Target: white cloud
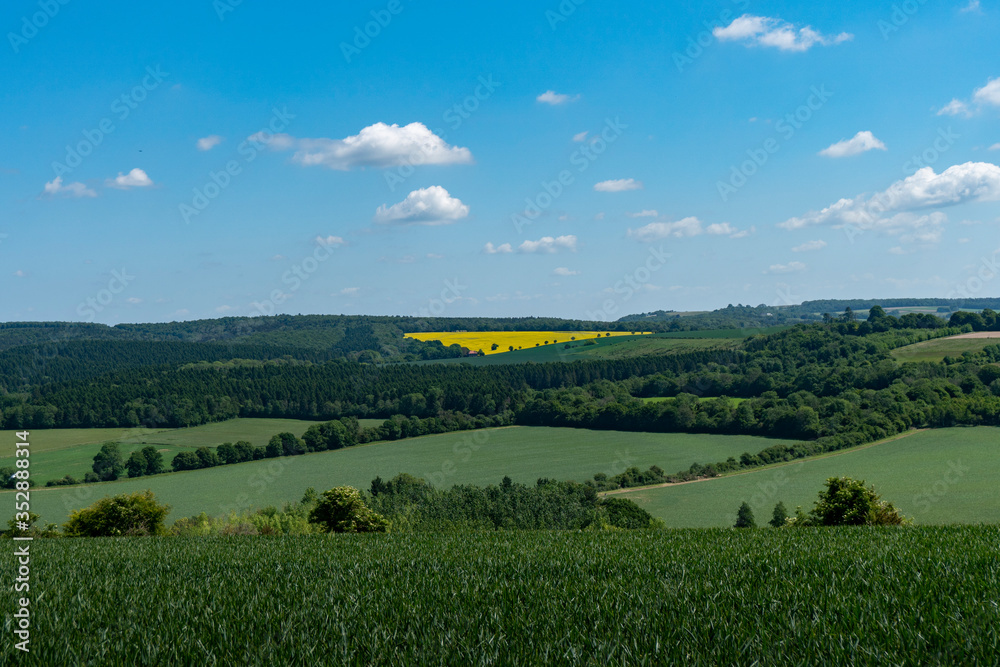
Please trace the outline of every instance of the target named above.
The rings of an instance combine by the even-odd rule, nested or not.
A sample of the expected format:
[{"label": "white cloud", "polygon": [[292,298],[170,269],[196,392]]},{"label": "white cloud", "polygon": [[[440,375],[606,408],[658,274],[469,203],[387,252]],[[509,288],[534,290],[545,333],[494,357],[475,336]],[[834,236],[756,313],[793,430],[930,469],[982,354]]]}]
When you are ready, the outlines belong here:
[{"label": "white cloud", "polygon": [[544,237],[536,241],[525,240],[518,248],[518,252],[525,253],[544,253],[553,254],[563,250],[567,250],[573,252],[577,251],[577,237],[574,235],[565,235],[557,237]]},{"label": "white cloud", "polygon": [[[325,246],[337,246],[344,245],[346,242],[342,237],[330,235],[325,237],[321,236],[317,236],[315,240],[318,245]],[[279,258],[284,259],[281,255],[275,257],[275,259]]]},{"label": "white cloud", "polygon": [[61,175],[44,185],[43,197],[66,197],[71,198],[92,197],[96,197],[97,193],[80,182],[73,182],[63,185]]},{"label": "white cloud", "polygon": [[628,217],[634,218],[653,217],[658,217],[659,213],[655,210],[643,210],[643,211],[632,213],[627,213]]},{"label": "white cloud", "polygon": [[696,217],[688,217],[675,222],[653,222],[637,229],[630,228],[627,232],[627,236],[642,242],[649,242],[666,238],[688,238],[705,234],[712,235],[726,235],[732,238],[742,238],[749,235],[749,231],[741,231],[727,223],[717,223],[706,226]]},{"label": "white cloud", "polygon": [[768,270],[764,272],[774,274],[798,272],[802,271],[806,269],[806,264],[798,261],[794,261],[787,264],[779,264],[771,265]]},{"label": "white cloud", "polygon": [[945,115],[956,116],[960,115],[967,116],[971,116],[971,111],[966,103],[956,98],[940,109],[937,113],[938,116]]},{"label": "white cloud", "polygon": [[943,223],[946,218],[940,213],[922,216],[911,215],[909,211],[950,206],[968,202],[1000,200],[1000,167],[991,163],[970,162],[950,167],[938,175],[930,167],[924,167],[911,176],[895,183],[883,192],[851,199],[842,199],[826,208],[777,224],[781,228],[794,229],[827,224],[838,226],[851,225],[889,230]]},{"label": "white cloud", "polygon": [[25,271],[21,270],[17,270],[12,274],[16,277],[22,278],[27,276],[28,275]]},{"label": "white cloud", "polygon": [[412,191],[404,200],[390,207],[383,205],[378,208],[375,215],[376,222],[383,223],[437,225],[450,224],[468,216],[470,208],[458,199],[450,196],[446,189],[439,185]]},{"label": "white cloud", "polygon": [[512,253],[513,249],[510,243],[505,243],[495,247],[493,243],[489,242],[484,247],[484,252],[487,254],[501,254]]},{"label": "white cloud", "polygon": [[548,90],[536,98],[536,101],[555,106],[578,100],[581,95],[572,96],[565,94],[561,94],[557,93],[552,90]]},{"label": "white cloud", "polygon": [[853,138],[835,143],[818,153],[823,156],[835,158],[846,157],[877,149],[885,151],[886,147],[884,143],[875,137],[871,131],[859,131]]},{"label": "white cloud", "polygon": [[973,99],[976,103],[983,105],[995,106],[1000,107],[1000,77],[989,80],[986,85],[978,89],[974,92]]},{"label": "white cloud", "polygon": [[224,313],[236,310],[236,308],[232,306],[228,305],[222,305],[215,308],[215,311],[219,313]]},{"label": "white cloud", "polygon": [[143,299],[136,297],[130,297],[126,299],[127,303],[132,304],[141,304],[143,301]]},{"label": "white cloud", "polygon": [[980,0],[971,0],[968,4],[960,10],[960,13],[972,13],[981,14]]},{"label": "white cloud", "polygon": [[216,135],[210,135],[199,139],[198,139],[196,143],[198,150],[203,151],[208,151],[218,145],[223,141],[223,137]]},{"label": "white cloud", "polygon": [[995,145],[990,146],[989,150],[994,151],[1000,150],[1000,143],[993,144]]},{"label": "white cloud", "polygon": [[274,151],[295,150],[292,160],[304,166],[324,166],[331,169],[345,171],[363,167],[384,168],[405,165],[435,165],[468,164],[474,162],[470,149],[451,146],[421,123],[412,123],[405,126],[389,125],[380,122],[362,129],[359,134],[341,139],[317,138],[296,138],[286,134],[274,134],[258,133],[248,138],[253,141],[264,144]]},{"label": "white cloud", "polygon": [[565,267],[559,267],[554,269],[552,273],[556,276],[566,277],[580,275],[580,271],[571,270]]},{"label": "white cloud", "polygon": [[594,185],[593,189],[598,192],[608,192],[612,193],[643,189],[643,182],[630,178],[626,179],[609,180],[598,183]]},{"label": "white cloud", "polygon": [[354,296],[360,293],[360,287],[348,287],[340,290],[340,295],[349,296]]},{"label": "white cloud", "polygon": [[903,255],[908,254],[913,251],[906,250],[900,246],[896,246],[891,248],[887,251],[891,254],[896,255]]},{"label": "white cloud", "polygon": [[814,240],[792,248],[792,252],[804,252],[820,250],[828,246],[827,242],[823,240]]},{"label": "white cloud", "polygon": [[989,80],[984,86],[974,91],[970,103],[956,98],[938,111],[938,115],[946,115],[971,117],[985,107],[1000,107],[1000,76]]},{"label": "white cloud", "polygon": [[108,186],[120,189],[127,189],[135,187],[148,187],[155,185],[143,169],[134,168],[127,174],[123,174],[119,172],[118,176],[113,179],[108,179],[106,183]]},{"label": "white cloud", "polygon": [[586,131],[575,134],[573,137],[573,142],[582,142],[586,140],[589,132]]},{"label": "white cloud", "polygon": [[760,46],[773,47],[785,51],[803,52],[816,45],[826,46],[840,43],[853,39],[853,35],[845,32],[835,36],[825,36],[815,31],[809,26],[798,28],[794,25],[778,18],[756,16],[745,14],[733,20],[728,26],[713,28],[713,35],[720,41],[743,41],[749,46]]}]

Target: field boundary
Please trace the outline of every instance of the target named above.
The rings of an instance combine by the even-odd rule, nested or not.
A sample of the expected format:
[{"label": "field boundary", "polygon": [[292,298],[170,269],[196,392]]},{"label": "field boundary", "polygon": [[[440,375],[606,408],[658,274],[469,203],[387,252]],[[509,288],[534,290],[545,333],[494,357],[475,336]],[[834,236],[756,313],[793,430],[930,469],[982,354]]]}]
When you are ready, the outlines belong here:
[{"label": "field boundary", "polygon": [[671,482],[618,489],[600,492],[599,496],[619,495],[646,490],[671,487],[706,482],[739,476],[792,465],[839,456],[855,452],[896,441],[924,431],[932,430],[927,428],[912,429],[888,438],[850,448],[825,453],[814,456],[779,463],[756,467],[750,470],[746,470],[705,478],[681,482]]}]

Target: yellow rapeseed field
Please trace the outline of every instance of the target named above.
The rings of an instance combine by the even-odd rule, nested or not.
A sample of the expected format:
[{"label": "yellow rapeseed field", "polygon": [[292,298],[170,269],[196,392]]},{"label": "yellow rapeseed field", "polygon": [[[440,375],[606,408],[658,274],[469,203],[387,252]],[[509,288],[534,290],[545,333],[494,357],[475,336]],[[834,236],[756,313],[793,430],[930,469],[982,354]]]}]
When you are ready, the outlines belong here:
[{"label": "yellow rapeseed field", "polygon": [[[571,341],[610,336],[632,335],[632,332],[606,332],[586,331],[582,332],[566,331],[526,332],[450,332],[408,333],[404,336],[423,341],[437,340],[446,346],[457,344],[474,352],[481,350],[487,355],[508,352],[512,346],[515,350],[550,344],[567,343]],[[635,332],[645,334],[650,332]],[[498,348],[493,349],[494,343]]]}]

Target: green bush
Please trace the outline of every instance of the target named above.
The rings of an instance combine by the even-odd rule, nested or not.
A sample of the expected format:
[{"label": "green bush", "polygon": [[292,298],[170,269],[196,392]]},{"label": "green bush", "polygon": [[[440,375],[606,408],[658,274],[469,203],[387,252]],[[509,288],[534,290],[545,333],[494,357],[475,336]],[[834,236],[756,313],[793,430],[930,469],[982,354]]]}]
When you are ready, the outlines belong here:
[{"label": "green bush", "polygon": [[360,492],[353,487],[345,486],[331,489],[322,493],[316,506],[312,511],[309,518],[311,522],[320,524],[326,532],[348,533],[375,532],[385,532],[388,526],[387,520],[366,506]]},{"label": "green bush", "polygon": [[163,522],[170,509],[169,505],[159,504],[151,490],[102,498],[89,507],[73,511],[64,527],[65,535],[73,537],[132,536],[156,535],[165,534]]}]

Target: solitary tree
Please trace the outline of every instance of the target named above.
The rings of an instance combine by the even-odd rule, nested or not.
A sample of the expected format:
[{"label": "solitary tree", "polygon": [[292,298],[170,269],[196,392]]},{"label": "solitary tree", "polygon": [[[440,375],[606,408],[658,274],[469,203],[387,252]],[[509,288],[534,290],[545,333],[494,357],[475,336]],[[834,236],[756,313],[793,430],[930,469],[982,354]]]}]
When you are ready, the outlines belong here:
[{"label": "solitary tree", "polygon": [[386,519],[366,506],[359,491],[352,487],[346,486],[331,489],[322,493],[316,506],[310,514],[310,521],[321,525],[326,532],[350,533],[359,532],[385,532],[389,523]]},{"label": "solitary tree", "polygon": [[164,533],[163,522],[170,509],[169,505],[164,505],[157,502],[153,493],[148,491],[129,494],[123,494],[101,499],[88,508],[73,511],[64,527],[65,535],[81,537],[156,535]]},{"label": "solitary tree", "polygon": [[772,517],[769,523],[771,526],[777,528],[785,526],[788,516],[787,511],[783,503],[784,502],[778,502],[774,508]]},{"label": "solitary tree", "polygon": [[102,446],[99,452],[94,456],[92,470],[101,481],[105,481],[116,480],[124,474],[126,469],[119,443],[115,442],[106,442]]},{"label": "solitary tree", "polygon": [[819,498],[809,516],[809,524],[824,526],[857,525],[902,525],[906,520],[890,502],[882,500],[873,487],[866,487],[864,480],[857,480],[847,477],[826,479],[826,489],[820,492]]},{"label": "solitary tree", "polygon": [[738,511],[737,520],[734,526],[736,528],[756,528],[756,522],[751,508],[748,503],[743,502]]}]

